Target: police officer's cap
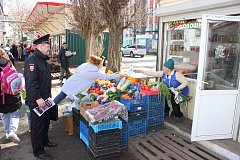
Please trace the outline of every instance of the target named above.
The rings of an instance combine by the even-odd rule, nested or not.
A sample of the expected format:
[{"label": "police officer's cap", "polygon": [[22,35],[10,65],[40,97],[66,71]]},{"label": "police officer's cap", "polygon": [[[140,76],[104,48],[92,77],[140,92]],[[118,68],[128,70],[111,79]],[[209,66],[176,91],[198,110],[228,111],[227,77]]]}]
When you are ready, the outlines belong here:
[{"label": "police officer's cap", "polygon": [[34,46],[35,45],[42,44],[51,44],[49,42],[49,38],[50,34],[46,34],[48,35],[45,35],[33,41]]}]

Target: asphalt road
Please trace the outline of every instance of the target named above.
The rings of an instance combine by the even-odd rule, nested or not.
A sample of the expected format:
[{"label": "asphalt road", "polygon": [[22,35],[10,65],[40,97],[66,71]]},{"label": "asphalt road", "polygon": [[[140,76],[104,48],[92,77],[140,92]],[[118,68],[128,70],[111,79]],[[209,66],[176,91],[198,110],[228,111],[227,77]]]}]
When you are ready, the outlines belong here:
[{"label": "asphalt road", "polygon": [[132,65],[133,69],[142,69],[154,71],[156,70],[156,61],[157,57],[154,55],[146,55],[146,56],[142,58],[140,57],[133,57],[135,58],[127,57],[127,56],[122,58],[121,68],[121,72],[122,70],[123,72],[129,70],[129,69]]}]

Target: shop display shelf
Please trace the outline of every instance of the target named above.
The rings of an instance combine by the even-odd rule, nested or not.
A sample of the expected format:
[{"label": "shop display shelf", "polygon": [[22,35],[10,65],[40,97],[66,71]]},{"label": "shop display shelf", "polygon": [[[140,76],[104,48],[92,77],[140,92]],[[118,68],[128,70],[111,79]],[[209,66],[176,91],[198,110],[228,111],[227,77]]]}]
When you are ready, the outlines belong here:
[{"label": "shop display shelf", "polygon": [[89,139],[91,139],[94,144],[94,145],[98,145],[100,144],[104,145],[105,143],[114,142],[120,142],[121,138],[121,131],[120,129],[116,129],[104,131],[101,131],[97,133],[93,133],[95,132],[90,128],[89,133]]},{"label": "shop display shelf", "polygon": [[129,113],[128,121],[131,122],[136,120],[147,119],[147,112],[138,112],[140,113],[132,114]]},{"label": "shop display shelf", "polygon": [[120,160],[120,152],[116,152],[112,153],[99,156],[95,157],[92,152],[92,151],[89,150],[88,152],[89,158],[91,160]]},{"label": "shop display shelf", "polygon": [[89,129],[80,119],[80,133],[82,133],[87,139],[89,135]]},{"label": "shop display shelf", "polygon": [[91,123],[89,123],[89,126],[91,126],[95,133],[99,133],[97,132],[106,130],[115,129],[122,129],[122,121],[118,119],[117,120],[113,120],[106,122],[100,123],[95,125]]},{"label": "shop display shelf", "polygon": [[128,137],[131,138],[138,135],[143,134],[145,135],[146,134],[147,124],[147,120],[145,119],[140,119],[142,120],[129,121],[128,126]]},{"label": "shop display shelf", "polygon": [[164,115],[162,116],[156,116],[152,118],[149,118],[147,121],[147,125],[149,126],[161,124],[164,124]]},{"label": "shop display shelf", "polygon": [[89,141],[88,137],[87,137],[82,133],[80,131],[80,139],[85,143],[88,148],[89,148]]},{"label": "shop display shelf", "polygon": [[131,99],[131,100],[120,98],[119,102],[125,105],[128,111],[132,111],[132,112],[141,110],[145,109],[144,107],[146,106],[144,102],[143,103],[143,99]]},{"label": "shop display shelf", "polygon": [[93,154],[94,156],[95,157],[108,154],[118,152],[120,151],[120,142],[110,143],[103,145],[105,146],[100,145],[94,146],[92,141],[93,140],[89,139],[89,148]]}]

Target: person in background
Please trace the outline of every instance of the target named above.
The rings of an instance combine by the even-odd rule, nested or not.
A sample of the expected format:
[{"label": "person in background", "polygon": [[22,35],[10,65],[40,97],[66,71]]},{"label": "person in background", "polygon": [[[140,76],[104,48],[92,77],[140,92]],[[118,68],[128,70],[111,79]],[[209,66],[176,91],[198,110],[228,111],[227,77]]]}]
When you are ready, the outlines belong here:
[{"label": "person in background", "polygon": [[23,58],[23,52],[21,44],[20,43],[17,47],[18,56],[18,60],[21,61]]},{"label": "person in background", "polygon": [[27,46],[25,43],[23,47],[24,47],[23,50],[24,60],[25,62],[28,56],[27,47]]},{"label": "person in background", "polygon": [[13,44],[10,50],[10,51],[12,54],[16,63],[18,60],[18,53],[17,48],[15,44]]},{"label": "person in background", "polygon": [[[67,47],[67,43],[65,41],[62,45],[62,46],[59,52],[58,58],[58,62],[60,65],[60,73],[59,84],[62,85],[63,77],[64,77],[64,73],[66,73],[66,78],[67,80],[70,76],[69,65],[69,58],[73,56],[74,55],[76,55],[76,52],[72,52],[68,51]],[[70,54],[67,54],[67,52],[70,52]]]},{"label": "person in background", "polygon": [[[174,61],[171,59],[168,60],[168,61],[164,63],[163,71],[153,71],[155,72],[150,71],[138,70],[134,70],[134,72],[138,73],[142,73],[146,75],[157,77],[162,77],[163,82],[169,89],[172,88],[176,91],[180,91],[184,96],[187,96],[189,92],[188,82],[184,76],[181,73],[174,70]],[[172,97],[171,101],[175,117],[181,118],[183,115],[184,114],[180,111],[180,107],[179,104],[176,103],[174,99],[174,95],[170,96]],[[168,112],[170,108],[167,106],[166,105],[165,111]]]},{"label": "person in background", "polygon": [[[2,120],[4,125],[4,129],[6,136],[6,138],[16,143],[19,143],[20,141],[20,140],[16,133],[19,126],[20,112],[20,108],[22,104],[21,102],[21,98],[20,94],[15,95],[5,94],[4,92],[4,96],[0,95],[0,113],[2,113]],[[2,70],[7,64],[8,63],[10,63],[10,60],[6,52],[2,49],[0,49],[0,74]],[[0,91],[2,94],[2,90],[0,90]],[[1,84],[0,87],[1,89]],[[3,101],[4,99],[4,103]]]},{"label": "person in background", "polygon": [[100,69],[106,66],[107,61],[106,61],[104,56],[100,57],[93,55],[91,55],[88,63],[84,63],[77,67],[75,71],[75,74],[70,77],[66,81],[63,85],[60,93],[53,100],[56,105],[60,103],[67,95],[71,100],[75,100],[73,96],[86,90],[91,87],[91,86],[95,81],[97,79],[105,79],[103,80],[117,79],[121,77],[119,76],[126,76],[123,74],[110,74],[102,73],[101,74]]},{"label": "person in background", "polygon": [[51,77],[50,68],[47,62],[50,49],[49,34],[38,39],[33,42],[36,46],[35,50],[27,59],[25,63],[24,74],[25,78],[26,98],[25,104],[30,107],[31,117],[31,137],[34,156],[39,159],[46,159],[51,160],[53,159],[49,154],[45,152],[44,147],[55,147],[58,145],[49,141],[48,133],[51,115],[50,117],[50,109],[46,111],[43,115],[39,117],[39,116],[32,110],[38,106],[43,109],[45,105],[45,100],[51,96]]},{"label": "person in background", "polygon": [[13,62],[15,62],[13,54],[10,52],[10,48],[7,46],[8,47],[4,47],[6,48],[4,49],[9,57],[13,65],[15,65],[15,63]]}]

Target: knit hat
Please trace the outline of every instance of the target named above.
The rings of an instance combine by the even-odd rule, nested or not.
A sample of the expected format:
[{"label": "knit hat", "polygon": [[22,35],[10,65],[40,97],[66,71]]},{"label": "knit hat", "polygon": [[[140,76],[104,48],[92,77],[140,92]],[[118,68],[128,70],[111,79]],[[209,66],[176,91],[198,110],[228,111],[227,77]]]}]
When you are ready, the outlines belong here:
[{"label": "knit hat", "polygon": [[171,59],[168,60],[168,61],[164,63],[164,66],[169,69],[172,70],[174,69],[174,61]]}]

